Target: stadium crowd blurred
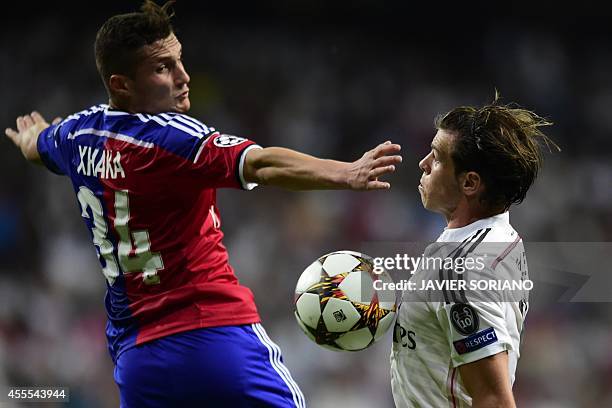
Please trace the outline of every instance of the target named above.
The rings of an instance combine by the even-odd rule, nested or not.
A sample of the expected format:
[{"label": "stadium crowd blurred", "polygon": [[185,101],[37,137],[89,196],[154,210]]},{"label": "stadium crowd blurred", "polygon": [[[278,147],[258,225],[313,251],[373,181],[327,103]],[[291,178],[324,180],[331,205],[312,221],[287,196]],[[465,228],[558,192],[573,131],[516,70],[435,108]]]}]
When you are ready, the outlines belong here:
[{"label": "stadium crowd blurred", "polygon": [[[392,191],[372,193],[328,192],[294,193],[261,187],[251,192],[221,191],[218,200],[231,261],[240,280],[253,290],[265,327],[283,350],[285,360],[312,407],[392,407],[388,370],[390,333],[380,343],[360,353],[336,353],[316,347],[299,331],[292,312],[293,289],[301,270],[320,255],[338,249],[360,250],[367,241],[422,241],[435,239],[444,225],[440,216],[423,211],[416,188],[420,174],[417,161],[429,150],[434,116],[460,104],[481,104],[492,101],[496,87],[506,102],[518,102],[555,122],[548,133],[564,150],[546,156],[545,167],[523,204],[511,211],[511,221],[526,241],[612,241],[612,53],[609,47],[612,31],[556,21],[540,22],[490,16],[475,27],[454,29],[451,22],[422,21],[417,15],[405,20],[378,6],[354,10],[345,17],[338,11],[324,19],[325,7],[300,3],[306,14],[293,16],[286,5],[260,11],[257,18],[234,17],[227,11],[191,10],[187,4],[176,6],[176,24],[191,82],[192,116],[225,132],[248,137],[265,146],[280,145],[324,157],[351,160],[379,142],[390,139],[403,145],[404,162],[390,179]],[[89,235],[80,218],[69,180],[27,164],[5,138],[0,145],[0,386],[51,385],[70,387],[72,407],[117,407],[118,397],[105,342],[104,282]],[[80,24],[57,10],[0,27],[0,86],[3,106],[0,115],[2,126],[13,126],[15,116],[36,109],[50,120],[108,100],[95,70],[92,46],[97,27],[112,13],[131,10],[127,3],[99,11],[88,24]],[[531,308],[514,390],[519,406],[542,408],[612,406],[612,306],[608,303],[550,303]]]}]

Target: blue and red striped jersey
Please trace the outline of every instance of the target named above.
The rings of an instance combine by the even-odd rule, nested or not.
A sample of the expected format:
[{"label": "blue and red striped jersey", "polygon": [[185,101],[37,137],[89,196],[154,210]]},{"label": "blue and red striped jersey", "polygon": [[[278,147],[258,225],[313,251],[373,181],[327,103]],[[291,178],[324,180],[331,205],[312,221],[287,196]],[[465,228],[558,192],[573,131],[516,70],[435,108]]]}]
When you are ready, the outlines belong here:
[{"label": "blue and red striped jersey", "polygon": [[116,360],[120,353],[133,346],[172,334],[197,328],[254,323],[260,321],[251,290],[240,285],[228,260],[227,249],[223,246],[220,216],[216,204],[216,189],[224,187],[251,189],[254,185],[246,183],[241,172],[247,150],[259,147],[253,141],[219,132],[187,115],[169,112],[156,115],[135,114],[114,110],[107,105],[97,105],[68,117],[60,123],[49,127],[38,136],[38,149],[43,163],[53,172],[70,177],[80,206],[82,216],[90,232],[107,282],[106,307],[108,317],[107,334],[111,356]]}]

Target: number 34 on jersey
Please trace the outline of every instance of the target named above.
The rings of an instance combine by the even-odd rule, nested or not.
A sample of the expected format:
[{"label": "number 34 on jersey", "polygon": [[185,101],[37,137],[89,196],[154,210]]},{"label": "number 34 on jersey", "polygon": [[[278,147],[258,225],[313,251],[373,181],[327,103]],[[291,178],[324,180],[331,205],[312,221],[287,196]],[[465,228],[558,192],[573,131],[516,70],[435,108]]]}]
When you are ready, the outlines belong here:
[{"label": "number 34 on jersey", "polygon": [[98,256],[104,260],[103,273],[110,285],[113,285],[120,272],[119,267],[126,273],[142,272],[144,283],[149,285],[161,283],[157,272],[164,268],[162,258],[159,253],[151,251],[148,230],[139,230],[130,232],[128,224],[130,218],[129,209],[129,199],[127,190],[120,190],[115,192],[114,203],[116,217],[113,225],[119,236],[117,251],[118,257],[114,257],[115,248],[113,244],[108,238],[108,226],[103,213],[102,203],[88,187],[81,186],[77,194],[83,217],[87,219],[93,216],[92,228],[93,242],[98,251]]}]

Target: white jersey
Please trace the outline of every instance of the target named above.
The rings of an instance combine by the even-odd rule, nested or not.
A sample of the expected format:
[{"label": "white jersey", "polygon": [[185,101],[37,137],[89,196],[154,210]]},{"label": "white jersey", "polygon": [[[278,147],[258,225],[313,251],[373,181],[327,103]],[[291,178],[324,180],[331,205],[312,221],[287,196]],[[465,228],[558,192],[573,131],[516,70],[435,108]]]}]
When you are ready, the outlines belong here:
[{"label": "white jersey", "polygon": [[[504,351],[508,352],[510,378],[513,384],[518,357],[522,330],[528,307],[527,291],[512,292],[512,297],[508,300],[508,292],[499,292],[466,288],[458,291],[450,285],[446,290],[404,291],[394,331],[391,359],[391,381],[394,400],[397,407],[470,407],[472,401],[463,384],[458,367]],[[480,220],[462,228],[445,229],[435,244],[429,246],[425,256],[447,256],[480,259],[484,265],[480,271],[459,274],[455,271],[446,269],[416,271],[410,280],[418,286],[425,282],[463,279],[470,282],[500,280],[500,279],[524,282],[528,279],[524,248],[521,238],[509,223],[508,212]]]}]

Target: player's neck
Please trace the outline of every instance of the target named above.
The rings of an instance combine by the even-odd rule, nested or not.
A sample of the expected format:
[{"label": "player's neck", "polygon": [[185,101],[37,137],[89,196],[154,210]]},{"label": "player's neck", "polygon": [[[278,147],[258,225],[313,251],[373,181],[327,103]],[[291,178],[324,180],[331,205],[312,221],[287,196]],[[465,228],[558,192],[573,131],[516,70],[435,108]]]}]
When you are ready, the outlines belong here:
[{"label": "player's neck", "polygon": [[119,102],[110,98],[108,104],[110,109],[120,111],[134,113],[132,112],[131,112],[128,106],[124,103]]},{"label": "player's neck", "polygon": [[116,102],[111,99],[109,99],[108,104],[110,109],[115,110],[122,110],[117,104]]},{"label": "player's neck", "polygon": [[478,205],[473,206],[458,206],[452,213],[444,214],[447,222],[447,228],[460,228],[471,224],[479,220],[494,216],[504,212],[502,208],[489,208]]}]

